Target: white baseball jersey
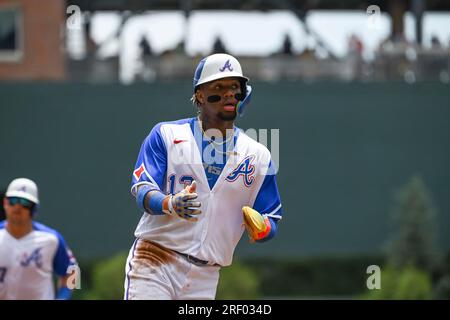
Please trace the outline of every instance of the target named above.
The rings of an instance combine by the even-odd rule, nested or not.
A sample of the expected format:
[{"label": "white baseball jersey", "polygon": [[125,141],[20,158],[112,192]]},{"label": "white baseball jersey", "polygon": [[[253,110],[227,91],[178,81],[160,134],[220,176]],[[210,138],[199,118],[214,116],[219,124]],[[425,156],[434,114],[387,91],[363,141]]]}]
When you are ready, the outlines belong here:
[{"label": "white baseball jersey", "polygon": [[0,300],[47,300],[54,299],[54,287],[53,274],[64,277],[67,273],[67,269],[74,261],[70,251],[67,247],[63,238],[58,232],[39,223],[33,222],[33,230],[22,238],[18,239],[14,238],[5,228],[6,220],[0,223]]},{"label": "white baseball jersey", "polygon": [[234,143],[227,161],[223,164],[221,173],[211,182],[204,159],[212,154],[205,143],[197,118],[191,118],[173,122],[161,123],[155,126],[142,145],[133,174],[131,191],[135,196],[138,185],[146,184],[167,194],[174,194],[179,192],[194,179],[197,183],[198,199],[201,203],[202,214],[198,216],[198,222],[190,222],[176,216],[164,215],[151,215],[144,212],[135,232],[135,237],[156,242],[165,247],[179,252],[189,254],[197,258],[224,266],[231,265],[234,250],[244,231],[242,206],[250,206],[262,214],[277,219],[281,218],[281,203],[271,163],[271,156],[267,148],[249,137],[235,126]]}]

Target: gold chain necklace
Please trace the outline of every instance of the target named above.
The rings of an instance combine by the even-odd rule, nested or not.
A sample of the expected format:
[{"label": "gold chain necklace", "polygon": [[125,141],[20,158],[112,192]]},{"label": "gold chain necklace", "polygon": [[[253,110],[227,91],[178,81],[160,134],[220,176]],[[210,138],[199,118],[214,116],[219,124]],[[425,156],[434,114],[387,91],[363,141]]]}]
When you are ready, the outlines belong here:
[{"label": "gold chain necklace", "polygon": [[[212,145],[215,151],[222,154],[231,155],[237,155],[239,154],[235,151],[228,151],[228,150],[224,152],[222,150],[218,150],[216,147],[222,146],[226,143],[227,143],[232,139],[234,138],[234,127],[233,130],[233,134],[230,135],[230,137],[220,143],[216,142],[207,136],[203,128],[202,123],[202,122],[199,117],[197,117],[198,123],[199,121],[199,126],[202,132],[202,134]],[[234,144],[235,143],[231,144],[234,145]]]},{"label": "gold chain necklace", "polygon": [[198,116],[198,120],[200,128],[204,137],[207,137],[205,138],[209,140],[208,141],[216,145],[222,145],[229,142],[234,136],[234,127],[233,130],[233,134],[232,134],[225,140],[221,142],[220,143],[215,141],[207,136],[203,128],[202,123],[202,122]]}]

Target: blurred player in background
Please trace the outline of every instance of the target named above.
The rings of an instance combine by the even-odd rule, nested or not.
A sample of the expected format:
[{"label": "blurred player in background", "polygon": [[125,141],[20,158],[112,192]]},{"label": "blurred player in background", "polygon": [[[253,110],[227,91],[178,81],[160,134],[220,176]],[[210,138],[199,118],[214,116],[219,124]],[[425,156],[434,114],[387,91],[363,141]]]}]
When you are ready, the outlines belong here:
[{"label": "blurred player in background", "polygon": [[157,124],[143,142],[133,173],[131,193],[136,197],[137,205],[143,214],[135,232],[136,239],[130,251],[126,264],[125,299],[215,299],[220,267],[231,265],[234,250],[244,231],[244,212],[252,212],[255,220],[262,221],[263,228],[261,232],[253,232],[248,229],[251,242],[261,242],[271,239],[276,233],[278,221],[281,217],[281,203],[270,153],[266,147],[252,139],[234,125],[235,118],[241,114],[251,95],[251,89],[237,59],[227,54],[214,54],[201,60],[194,74],[194,95],[192,99],[198,110],[198,117]]},{"label": "blurred player in background", "polygon": [[25,178],[19,178],[12,181],[7,189],[3,203],[6,214],[6,220],[0,222],[0,300],[48,300],[55,299],[53,276],[55,273],[58,278],[58,289],[56,293],[56,299],[70,299],[72,292],[67,286],[67,282],[70,275],[67,274],[68,266],[76,263],[62,236],[56,231],[42,224],[33,221],[39,206],[38,188],[34,182]]}]

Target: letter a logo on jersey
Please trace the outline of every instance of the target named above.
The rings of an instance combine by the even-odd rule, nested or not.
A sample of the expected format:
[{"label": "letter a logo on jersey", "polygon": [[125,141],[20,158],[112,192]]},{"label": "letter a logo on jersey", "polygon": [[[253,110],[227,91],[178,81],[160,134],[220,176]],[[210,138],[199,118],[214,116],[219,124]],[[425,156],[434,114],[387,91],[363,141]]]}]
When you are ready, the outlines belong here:
[{"label": "letter a logo on jersey", "polygon": [[255,157],[254,155],[250,155],[243,160],[227,177],[226,180],[230,182],[234,182],[235,181],[241,176],[243,177],[243,181],[245,186],[248,187],[252,184],[255,178],[253,175],[255,171],[255,166],[251,164]]},{"label": "letter a logo on jersey", "polygon": [[21,266],[23,267],[27,267],[34,261],[37,268],[41,268],[42,266],[42,252],[41,254],[42,247],[40,247],[36,249],[32,251],[32,252],[28,257],[25,253],[24,255],[20,262]]}]

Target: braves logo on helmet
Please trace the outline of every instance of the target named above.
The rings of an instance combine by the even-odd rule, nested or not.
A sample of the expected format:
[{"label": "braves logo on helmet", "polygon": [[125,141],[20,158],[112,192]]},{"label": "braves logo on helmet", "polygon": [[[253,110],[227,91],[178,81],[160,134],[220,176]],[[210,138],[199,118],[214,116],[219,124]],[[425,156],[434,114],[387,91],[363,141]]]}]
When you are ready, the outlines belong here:
[{"label": "braves logo on helmet", "polygon": [[226,68],[227,69],[231,72],[233,71],[233,68],[230,62],[230,60],[227,60],[222,68],[219,69],[220,72],[224,72]]},{"label": "braves logo on helmet", "polygon": [[249,156],[248,156],[243,160],[241,162],[227,177],[226,180],[230,182],[234,182],[235,181],[241,176],[243,177],[243,182],[246,187],[250,187],[252,183],[253,183],[255,178],[253,175],[255,172],[255,167],[252,163],[255,157],[255,155],[251,155]]}]

